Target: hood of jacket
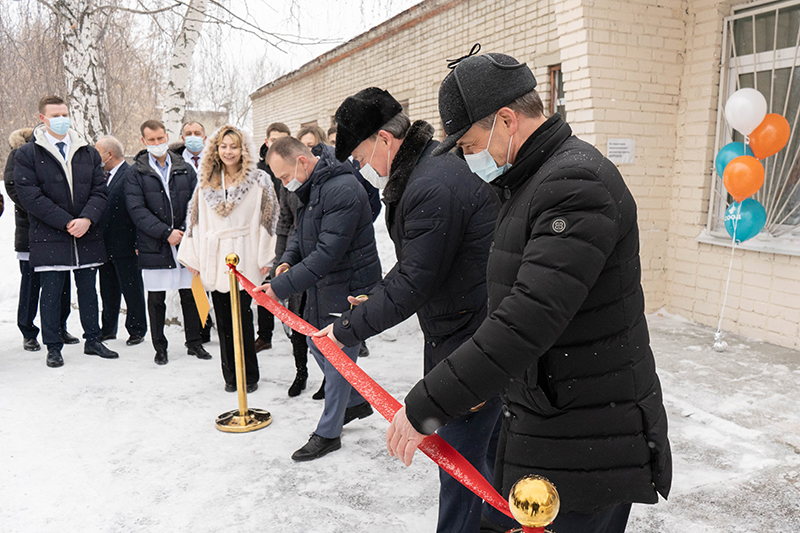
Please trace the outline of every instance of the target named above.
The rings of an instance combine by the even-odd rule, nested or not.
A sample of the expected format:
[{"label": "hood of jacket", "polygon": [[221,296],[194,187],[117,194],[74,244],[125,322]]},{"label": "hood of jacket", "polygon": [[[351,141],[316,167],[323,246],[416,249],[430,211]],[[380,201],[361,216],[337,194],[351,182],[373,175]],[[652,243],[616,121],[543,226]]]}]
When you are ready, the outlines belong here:
[{"label": "hood of jacket", "polygon": [[332,177],[344,174],[355,174],[355,169],[349,161],[339,162],[334,155],[334,147],[321,143],[311,148],[313,155],[317,156],[318,160],[311,174],[307,180],[296,192],[297,196],[303,204],[307,204],[309,200],[311,189],[310,184],[320,185]]},{"label": "hood of jacket", "polygon": [[434,127],[425,121],[418,120],[411,125],[392,162],[389,178],[383,193],[383,198],[386,203],[394,203],[400,200],[412,173],[424,151],[434,134]]},{"label": "hood of jacket", "polygon": [[11,148],[13,150],[17,149],[26,143],[31,139],[33,132],[34,128],[30,127],[31,128],[21,128],[14,131],[9,135],[8,141]]}]

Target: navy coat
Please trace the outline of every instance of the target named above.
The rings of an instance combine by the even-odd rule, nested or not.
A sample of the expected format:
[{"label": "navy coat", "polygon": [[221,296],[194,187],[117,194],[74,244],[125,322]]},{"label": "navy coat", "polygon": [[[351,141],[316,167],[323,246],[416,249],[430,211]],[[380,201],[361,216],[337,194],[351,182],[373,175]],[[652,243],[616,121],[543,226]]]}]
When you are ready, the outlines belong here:
[{"label": "navy coat", "polygon": [[418,120],[410,128],[391,165],[391,174],[385,190],[386,222],[399,261],[369,296],[368,301],[345,313],[334,324],[334,335],[344,345],[353,345],[397,324],[416,313],[425,338],[424,369],[426,373],[473,334],[486,316],[487,303],[486,268],[499,202],[491,187],[474,175],[463,160],[452,154],[434,157],[429,154],[439,143],[432,140],[433,126]]},{"label": "navy coat", "polygon": [[107,187],[108,193],[108,207],[105,212],[101,223],[103,227],[107,255],[109,260],[121,258],[132,257],[136,256],[136,228],[128,212],[125,193],[125,183],[130,166],[124,161],[115,174],[111,182]]},{"label": "navy coat", "polygon": [[[44,136],[45,126],[40,124],[34,131],[31,141],[20,147],[15,155],[15,182],[18,198],[28,215],[30,226],[29,231],[30,263],[32,267],[49,266],[77,266],[106,262],[106,255],[100,221],[107,204],[105,178],[99,153],[72,129],[68,133],[72,142],[71,154],[67,163]],[[85,235],[78,239],[71,236],[66,229],[67,224],[75,218],[88,218],[92,224]],[[68,183],[65,165],[70,165],[72,177],[72,188]]]},{"label": "navy coat", "polygon": [[320,329],[337,318],[331,313],[341,313],[351,307],[346,297],[368,292],[381,279],[381,268],[375,241],[371,210],[366,192],[353,174],[352,166],[335,160],[333,147],[324,146],[318,151],[319,159],[309,178],[296,192],[302,204],[297,213],[297,227],[280,262],[292,265],[290,269],[272,280],[272,289],[280,300],[306,291],[307,297],[303,316],[308,322]]},{"label": "navy coat", "polygon": [[185,231],[185,222],[188,204],[197,183],[195,171],[176,152],[168,151],[172,164],[168,181],[170,196],[166,194],[161,177],[150,167],[148,151],[142,150],[134,157],[135,164],[128,169],[124,187],[128,212],[136,228],[136,248],[138,252],[139,266],[143,269],[164,269],[177,268],[168,239],[174,229]]}]

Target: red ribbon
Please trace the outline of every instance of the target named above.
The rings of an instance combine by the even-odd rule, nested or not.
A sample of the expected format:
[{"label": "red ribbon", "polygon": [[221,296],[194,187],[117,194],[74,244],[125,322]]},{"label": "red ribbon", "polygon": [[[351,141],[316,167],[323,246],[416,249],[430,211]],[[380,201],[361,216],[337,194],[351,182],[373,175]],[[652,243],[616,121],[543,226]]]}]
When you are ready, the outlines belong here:
[{"label": "red ribbon", "polygon": [[[434,433],[424,439],[418,447],[440,467],[485,501],[508,516],[513,518],[506,500],[502,498],[488,481],[472,465],[441,437]],[[327,337],[311,337],[323,354],[348,382],[386,419],[391,422],[395,413],[403,406],[342,352],[334,342]],[[254,290],[255,286],[232,265],[228,265],[234,272],[245,291],[260,305],[268,310],[282,322],[303,335],[310,336],[318,330],[262,292]]]}]

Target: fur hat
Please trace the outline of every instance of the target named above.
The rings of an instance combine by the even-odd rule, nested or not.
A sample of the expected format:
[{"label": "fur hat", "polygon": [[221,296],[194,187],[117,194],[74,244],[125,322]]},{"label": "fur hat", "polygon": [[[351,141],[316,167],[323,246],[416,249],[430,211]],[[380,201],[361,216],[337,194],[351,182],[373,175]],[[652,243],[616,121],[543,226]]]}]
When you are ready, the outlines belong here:
[{"label": "fur hat", "polygon": [[447,136],[433,151],[432,156],[448,152],[473,124],[533,90],[537,84],[532,72],[526,65],[507,55],[498,53],[479,54],[452,61],[453,69],[444,79],[439,89],[439,110],[444,129]]},{"label": "fur hat", "polygon": [[335,113],[335,121],[337,125],[337,133],[335,149],[335,157],[342,162],[346,160],[357,146],[380,130],[383,125],[402,111],[402,106],[385,90],[375,87],[369,87],[345,99]]}]

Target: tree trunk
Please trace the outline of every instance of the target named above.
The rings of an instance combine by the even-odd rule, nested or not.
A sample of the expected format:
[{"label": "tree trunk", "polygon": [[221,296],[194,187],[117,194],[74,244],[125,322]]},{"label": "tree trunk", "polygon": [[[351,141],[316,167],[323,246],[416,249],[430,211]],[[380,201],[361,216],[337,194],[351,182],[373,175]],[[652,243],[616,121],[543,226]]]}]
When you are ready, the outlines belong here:
[{"label": "tree trunk", "polygon": [[186,93],[191,67],[192,56],[197,42],[200,36],[200,32],[205,16],[209,0],[191,0],[184,19],[180,33],[173,49],[172,59],[170,65],[170,74],[164,102],[163,120],[171,141],[176,141],[181,133],[181,126],[184,119],[186,107]]},{"label": "tree trunk", "polygon": [[99,61],[99,54],[97,49],[100,26],[97,18],[101,14],[95,11],[95,0],[58,0],[52,4],[52,8],[59,17],[63,41],[63,59],[67,96],[73,129],[84,135],[89,142],[93,142],[110,131],[107,95],[105,89],[105,76]]}]

